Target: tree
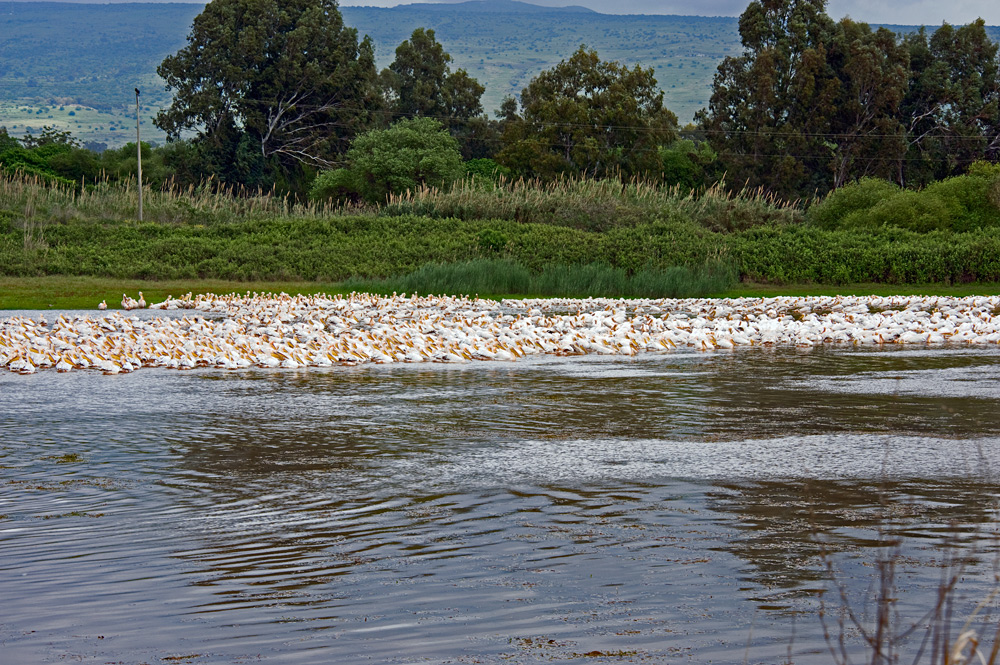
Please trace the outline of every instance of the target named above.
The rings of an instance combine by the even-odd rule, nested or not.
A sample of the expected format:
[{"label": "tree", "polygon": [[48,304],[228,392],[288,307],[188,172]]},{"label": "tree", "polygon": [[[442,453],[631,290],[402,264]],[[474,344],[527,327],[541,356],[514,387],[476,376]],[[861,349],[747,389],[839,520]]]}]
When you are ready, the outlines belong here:
[{"label": "tree", "polygon": [[900,118],[899,107],[906,93],[909,80],[909,53],[891,31],[881,27],[874,33],[868,25],[845,18],[838,24],[835,38],[828,52],[828,60],[840,84],[829,131],[829,140],[833,146],[832,164],[832,186],[835,190],[851,181],[866,177],[892,179],[906,148],[906,129]]},{"label": "tree", "polygon": [[159,114],[154,122],[174,140],[187,130],[198,131],[198,141],[207,144],[219,155],[218,162],[233,163],[240,148],[258,153],[262,161],[276,159],[287,168],[298,164],[327,166],[335,163],[353,137],[371,125],[379,105],[373,47],[366,37],[359,45],[356,30],[345,27],[335,0],[212,0],[194,20],[187,46],[163,61],[157,71],[175,95],[171,106]]},{"label": "tree", "polygon": [[521,93],[519,115],[512,101],[506,101],[501,109],[503,132],[497,161],[525,175],[549,178],[564,174],[594,177],[648,175],[660,172],[659,147],[672,143],[676,137],[677,117],[663,106],[663,93],[657,87],[652,69],[628,68],[618,63],[601,61],[597,52],[582,46],[568,59],[538,75]]},{"label": "tree", "polygon": [[873,31],[868,25],[845,19],[835,25],[825,12],[826,0],[754,0],[739,19],[744,55],[726,58],[716,72],[709,107],[698,114],[698,121],[726,165],[731,181],[764,187],[787,197],[820,194],[864,177],[888,178],[901,185],[920,184],[960,173],[977,159],[1000,159],[1000,68],[997,45],[990,41],[981,20],[957,29],[945,24],[928,39],[926,29],[902,38],[883,28]]},{"label": "tree", "polygon": [[6,127],[4,126],[0,126],[0,153],[1,153],[8,149],[22,147],[19,140],[10,136]]},{"label": "tree", "polygon": [[683,192],[703,191],[716,182],[721,175],[716,172],[718,158],[707,142],[696,143],[693,139],[681,138],[670,145],[661,147],[659,152],[662,165],[662,171],[660,178],[664,184],[678,187]]},{"label": "tree", "polygon": [[30,133],[26,134],[21,140],[22,145],[27,149],[40,148],[46,146],[60,146],[66,149],[80,146],[79,141],[74,137],[70,131],[60,130],[53,126],[46,125],[42,127],[41,133],[36,136]]},{"label": "tree", "polygon": [[318,200],[360,198],[372,203],[384,203],[389,194],[414,190],[424,186],[444,188],[463,175],[464,170],[458,144],[440,122],[430,118],[402,119],[385,130],[372,130],[356,138],[347,154],[348,167],[321,173],[314,182],[310,196]]},{"label": "tree", "polygon": [[831,183],[829,164],[836,147],[827,141],[840,92],[840,83],[828,61],[828,49],[835,41],[836,26],[825,12],[826,0],[754,0],[739,18],[739,30],[744,51],[741,56],[725,58],[718,67],[708,108],[700,111],[697,117],[711,144],[726,164],[730,181],[755,187],[764,186],[777,193],[790,197],[812,194],[816,190],[828,190]]},{"label": "tree", "polygon": [[984,22],[980,19],[958,29],[945,23],[929,37],[924,28],[903,40],[909,52],[911,77],[901,108],[902,120],[906,125],[908,137],[905,159],[899,159],[898,178],[900,184],[922,184],[960,173],[972,163],[983,158],[995,161],[1000,158],[1000,63],[997,46],[986,34]]},{"label": "tree", "polygon": [[67,131],[62,131],[46,125],[38,135],[29,134],[19,141],[9,136],[5,128],[0,128],[0,169],[9,172],[18,172],[28,175],[38,176],[48,182],[66,185],[79,185],[81,178],[95,179],[98,171],[98,163],[95,155],[90,151],[80,148],[76,139]]},{"label": "tree", "polygon": [[482,156],[494,147],[485,145],[497,134],[482,111],[481,98],[486,89],[463,69],[452,72],[450,66],[452,58],[436,39],[434,31],[416,28],[408,41],[404,40],[395,50],[395,60],[379,75],[392,117],[429,117],[439,120],[458,140],[467,159]]}]

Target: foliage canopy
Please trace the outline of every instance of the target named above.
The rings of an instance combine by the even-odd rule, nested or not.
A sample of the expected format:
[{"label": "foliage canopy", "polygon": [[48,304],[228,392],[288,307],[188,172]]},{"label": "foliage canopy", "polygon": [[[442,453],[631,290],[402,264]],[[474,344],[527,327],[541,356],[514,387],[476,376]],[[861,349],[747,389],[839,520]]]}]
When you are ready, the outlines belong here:
[{"label": "foliage canopy", "polygon": [[372,130],[358,137],[346,154],[349,167],[321,173],[314,182],[311,192],[313,199],[324,200],[332,198],[360,198],[372,203],[384,203],[388,196],[423,187],[445,187],[464,174],[464,170],[457,142],[438,121],[430,118],[403,119],[384,130]]},{"label": "foliage canopy", "polygon": [[[194,20],[187,46],[163,60],[157,71],[174,93],[173,103],[157,116],[155,123],[173,139],[188,129],[198,131],[200,140],[209,144],[233,161],[242,141],[245,162],[252,158],[262,160],[274,158],[285,164],[331,165],[346,148],[351,138],[371,125],[379,104],[373,48],[369,39],[358,43],[356,30],[345,27],[335,0],[212,0]],[[244,170],[256,168],[248,163]]]},{"label": "foliage canopy", "polygon": [[522,92],[519,115],[512,99],[506,102],[502,112],[505,117],[502,144],[497,161],[519,172],[548,179],[566,174],[604,177],[611,175],[627,176],[658,173],[660,169],[659,146],[671,143],[676,137],[677,117],[663,105],[663,93],[657,88],[652,69],[628,68],[618,63],[602,61],[596,52],[581,46],[571,57],[534,78]]},{"label": "foliage canopy", "polygon": [[977,159],[1000,157],[1000,87],[996,44],[991,42],[981,20],[956,29],[946,23],[929,38],[925,30],[903,37],[846,18],[835,24],[826,13],[826,0],[753,0],[739,20],[744,53],[724,59],[716,72],[709,106],[697,115],[700,125],[734,181],[759,186],[789,198],[813,196],[864,177],[888,178],[905,187],[960,173]]},{"label": "foliage canopy", "polygon": [[379,76],[390,114],[394,118],[427,117],[435,119],[445,126],[459,142],[466,157],[479,157],[492,153],[495,130],[483,112],[481,100],[485,87],[463,69],[451,70],[452,57],[437,40],[433,29],[416,28],[409,39],[399,44],[395,51],[395,59]]}]

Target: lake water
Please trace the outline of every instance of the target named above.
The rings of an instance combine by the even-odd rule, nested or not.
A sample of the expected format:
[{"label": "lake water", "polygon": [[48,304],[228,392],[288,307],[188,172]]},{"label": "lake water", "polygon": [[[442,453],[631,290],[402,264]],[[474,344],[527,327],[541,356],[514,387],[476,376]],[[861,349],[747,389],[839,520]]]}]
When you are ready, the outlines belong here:
[{"label": "lake water", "polygon": [[[895,561],[894,607],[902,630],[934,606],[942,576],[962,576],[952,596],[955,631],[994,586],[1000,461],[1000,354],[996,350],[944,347],[924,349],[762,349],[613,358],[544,358],[521,362],[340,367],[305,371],[144,371],[118,376],[79,372],[0,377],[0,663],[309,663],[762,662],[831,663],[840,636],[854,660],[865,660],[863,638],[842,612],[847,605],[868,626],[882,559]],[[995,598],[976,617],[981,633],[997,623]],[[923,629],[895,646],[913,658]]]}]

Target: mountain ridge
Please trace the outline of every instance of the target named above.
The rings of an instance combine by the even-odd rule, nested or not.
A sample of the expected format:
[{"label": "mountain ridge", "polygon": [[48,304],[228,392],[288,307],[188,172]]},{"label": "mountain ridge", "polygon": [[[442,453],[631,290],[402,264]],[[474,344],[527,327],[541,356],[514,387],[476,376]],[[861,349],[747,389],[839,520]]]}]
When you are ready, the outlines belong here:
[{"label": "mountain ridge", "polygon": [[[465,0],[461,2],[449,3],[414,3],[388,8],[382,8],[390,11],[403,9],[403,11],[427,11],[448,12],[453,10],[469,13],[519,13],[552,14],[584,13],[604,15],[599,12],[582,6],[574,5],[562,7],[551,7],[518,0]],[[376,7],[352,6],[341,7],[341,11],[355,7],[367,9],[381,9]]]}]

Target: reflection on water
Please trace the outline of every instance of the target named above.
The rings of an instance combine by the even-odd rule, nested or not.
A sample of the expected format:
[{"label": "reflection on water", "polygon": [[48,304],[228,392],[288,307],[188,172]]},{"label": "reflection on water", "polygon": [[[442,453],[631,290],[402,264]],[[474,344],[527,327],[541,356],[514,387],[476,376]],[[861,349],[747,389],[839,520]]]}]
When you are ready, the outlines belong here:
[{"label": "reflection on water", "polygon": [[0,376],[0,591],[7,609],[0,621],[4,662],[160,662],[355,662],[361,654],[375,662],[531,662],[660,661],[775,662],[793,652],[795,662],[830,662],[816,613],[818,595],[829,586],[827,561],[860,609],[872,586],[876,558],[892,551],[899,565],[901,614],[918,615],[932,602],[944,562],[966,556],[964,603],[983,598],[993,576],[1000,450],[1000,354],[987,350],[753,350],[723,353],[453,365],[336,367],[326,371],[171,372],[150,370],[114,377],[79,373]]}]

